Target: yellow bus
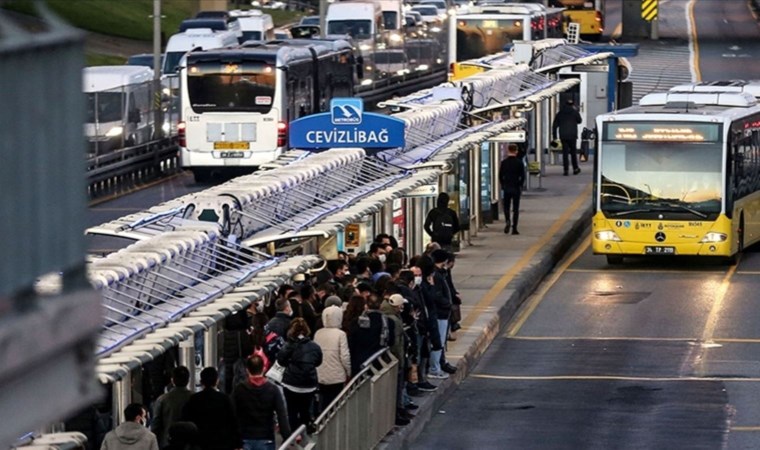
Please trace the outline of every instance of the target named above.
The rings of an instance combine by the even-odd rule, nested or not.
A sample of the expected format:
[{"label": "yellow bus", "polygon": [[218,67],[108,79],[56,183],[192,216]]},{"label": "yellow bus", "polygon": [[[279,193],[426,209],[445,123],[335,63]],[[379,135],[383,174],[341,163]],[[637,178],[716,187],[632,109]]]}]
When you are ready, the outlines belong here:
[{"label": "yellow bus", "polygon": [[580,24],[580,34],[582,38],[590,40],[599,40],[604,31],[605,0],[550,0],[552,6],[565,8],[563,14],[565,21],[565,33],[567,33],[567,24],[572,22]]},{"label": "yellow bus", "polygon": [[730,82],[702,83],[675,87],[668,92],[647,95],[635,106],[596,117],[599,143],[594,165],[594,215],[592,223],[592,249],[595,254],[606,255],[609,264],[620,264],[627,255],[699,255],[725,257],[731,260],[746,247],[760,240],[760,106],[757,99],[760,95],[760,82]]}]

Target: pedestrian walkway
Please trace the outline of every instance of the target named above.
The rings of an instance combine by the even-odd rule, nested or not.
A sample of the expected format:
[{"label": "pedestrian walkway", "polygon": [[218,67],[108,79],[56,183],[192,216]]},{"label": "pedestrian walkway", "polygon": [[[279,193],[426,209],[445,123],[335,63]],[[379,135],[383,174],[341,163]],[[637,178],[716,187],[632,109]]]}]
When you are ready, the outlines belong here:
[{"label": "pedestrian walkway", "polygon": [[[504,218],[500,211],[500,220],[479,231],[457,256],[456,266],[453,270],[454,282],[463,299],[462,312],[462,329],[455,333],[456,341],[448,341],[447,360],[458,367],[457,373],[441,383],[437,391],[414,399],[420,406],[412,423],[405,427],[398,427],[377,447],[383,449],[403,448],[413,441],[452,392],[473,368],[488,346],[541,281],[568,250],[588,232],[591,214],[592,162],[581,163],[582,172],[578,175],[562,176],[562,165],[547,166],[541,189],[534,189],[523,192],[518,236],[504,234]],[[453,415],[457,411],[446,411]]]}]

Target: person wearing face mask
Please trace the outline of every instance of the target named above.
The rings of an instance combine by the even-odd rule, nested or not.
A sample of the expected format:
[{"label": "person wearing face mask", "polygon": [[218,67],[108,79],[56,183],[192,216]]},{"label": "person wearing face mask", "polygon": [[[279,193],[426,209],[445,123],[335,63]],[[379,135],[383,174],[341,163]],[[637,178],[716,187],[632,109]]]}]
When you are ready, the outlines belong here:
[{"label": "person wearing face mask", "polygon": [[107,433],[101,446],[101,450],[159,450],[156,435],[145,427],[147,420],[147,411],[140,403],[132,403],[125,408],[124,413],[125,421],[115,429]]},{"label": "person wearing face mask", "polygon": [[369,256],[370,258],[379,260],[381,263],[385,263],[386,259],[386,251],[385,244],[375,242],[371,244],[369,252]]}]

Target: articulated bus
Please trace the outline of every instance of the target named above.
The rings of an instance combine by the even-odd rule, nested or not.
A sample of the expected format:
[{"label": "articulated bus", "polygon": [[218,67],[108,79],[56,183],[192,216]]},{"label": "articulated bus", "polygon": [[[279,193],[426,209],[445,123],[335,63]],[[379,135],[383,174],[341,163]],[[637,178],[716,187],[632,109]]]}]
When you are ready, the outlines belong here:
[{"label": "articulated bus", "polygon": [[355,63],[351,45],[344,40],[329,41],[311,40],[290,40],[285,42],[248,43],[239,47],[189,52],[180,67],[182,108],[179,129],[179,139],[181,166],[192,170],[197,181],[205,181],[212,172],[244,167],[252,169],[275,159],[288,148],[287,141],[288,123],[302,116],[327,111],[331,97],[352,97],[355,80]]},{"label": "articulated bus", "polygon": [[746,247],[760,240],[760,107],[756,97],[760,96],[760,84],[733,81],[680,86],[666,93],[648,94],[635,106],[598,116],[599,150],[595,160],[594,215],[592,226],[592,246],[594,254],[605,254],[609,264],[620,264],[627,255],[698,255],[723,257],[731,261]]},{"label": "articulated bus", "polygon": [[599,40],[602,36],[604,28],[605,0],[550,0],[551,6],[566,8],[563,13],[565,20],[565,28],[564,32],[567,33],[566,27],[568,23],[578,23],[580,26],[580,34],[582,38],[590,40]]},{"label": "articulated bus", "polygon": [[457,16],[456,51],[457,61],[463,61],[477,58],[503,51],[505,46],[515,41],[530,41],[548,38],[563,38],[562,26],[561,9],[546,8],[538,4],[491,4],[487,3],[469,8],[467,13]]}]

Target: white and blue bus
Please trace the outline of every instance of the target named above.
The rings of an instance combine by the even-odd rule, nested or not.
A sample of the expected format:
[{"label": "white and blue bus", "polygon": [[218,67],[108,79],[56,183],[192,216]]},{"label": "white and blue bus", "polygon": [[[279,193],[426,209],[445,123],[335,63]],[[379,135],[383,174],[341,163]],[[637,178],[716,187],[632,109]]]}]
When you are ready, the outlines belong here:
[{"label": "white and blue bus", "polygon": [[275,159],[288,148],[287,135],[289,122],[306,115],[327,111],[331,97],[352,97],[355,78],[355,64],[351,45],[345,41],[296,40],[246,44],[241,47],[193,52],[188,53],[180,68],[182,109],[179,127],[181,166],[192,170],[197,181],[206,180],[212,172],[244,167],[252,169]]}]

